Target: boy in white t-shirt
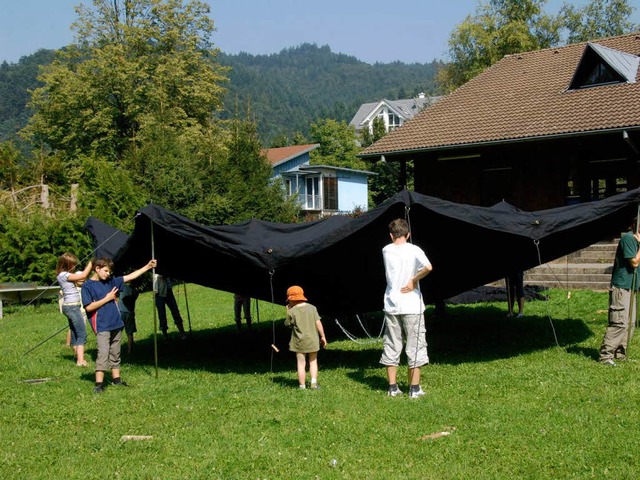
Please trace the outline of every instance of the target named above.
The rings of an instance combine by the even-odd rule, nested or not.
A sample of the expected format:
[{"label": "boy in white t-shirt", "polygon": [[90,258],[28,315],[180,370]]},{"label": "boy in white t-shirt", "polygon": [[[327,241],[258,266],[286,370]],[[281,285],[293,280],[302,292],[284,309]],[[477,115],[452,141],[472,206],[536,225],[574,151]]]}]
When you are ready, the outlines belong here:
[{"label": "boy in white t-shirt", "polygon": [[384,297],[385,327],[383,349],[380,363],[385,365],[389,384],[388,396],[396,396],[402,393],[397,384],[397,372],[403,345],[403,335],[405,335],[405,352],[408,360],[409,394],[410,398],[417,398],[425,394],[420,387],[420,367],[429,363],[426,340],[426,328],[424,320],[424,305],[418,282],[432,272],[432,266],[423,250],[408,242],[410,235],[408,224],[404,219],[396,219],[389,224],[389,231],[392,242],[382,249],[387,285]]}]

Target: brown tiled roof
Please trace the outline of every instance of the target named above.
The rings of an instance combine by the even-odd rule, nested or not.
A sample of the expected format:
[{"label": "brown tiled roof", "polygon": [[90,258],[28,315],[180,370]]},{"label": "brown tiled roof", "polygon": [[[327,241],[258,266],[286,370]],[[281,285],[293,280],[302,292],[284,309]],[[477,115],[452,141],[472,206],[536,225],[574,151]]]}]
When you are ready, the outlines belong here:
[{"label": "brown tiled roof", "polygon": [[267,157],[268,162],[273,166],[277,165],[285,161],[315,149],[319,147],[319,144],[307,144],[303,145],[276,148],[272,148],[263,150],[263,154]]},{"label": "brown tiled roof", "polygon": [[[455,91],[361,152],[362,156],[408,151],[417,151],[530,138],[634,127],[640,127],[640,81],[575,90],[567,90],[587,44],[577,44],[507,56]],[[607,38],[591,42],[636,55],[640,55],[640,33]]]}]

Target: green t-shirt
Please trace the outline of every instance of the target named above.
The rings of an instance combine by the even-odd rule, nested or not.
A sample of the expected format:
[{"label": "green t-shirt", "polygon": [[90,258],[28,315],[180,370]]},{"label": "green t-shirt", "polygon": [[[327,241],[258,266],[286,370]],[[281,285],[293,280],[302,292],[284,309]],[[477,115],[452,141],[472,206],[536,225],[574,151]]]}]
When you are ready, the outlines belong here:
[{"label": "green t-shirt", "polygon": [[287,309],[285,321],[285,325],[292,329],[292,333],[289,346],[291,351],[303,353],[318,352],[320,347],[319,335],[317,330],[316,321],[320,320],[320,317],[315,306],[305,302],[296,305]]},{"label": "green t-shirt", "polygon": [[[623,234],[617,247],[614,265],[611,280],[611,285],[619,288],[630,289],[632,288],[634,273],[636,269],[630,265],[629,259],[634,258],[638,250],[638,242],[631,231]],[[639,290],[638,280],[636,277],[635,285],[635,289]]]}]

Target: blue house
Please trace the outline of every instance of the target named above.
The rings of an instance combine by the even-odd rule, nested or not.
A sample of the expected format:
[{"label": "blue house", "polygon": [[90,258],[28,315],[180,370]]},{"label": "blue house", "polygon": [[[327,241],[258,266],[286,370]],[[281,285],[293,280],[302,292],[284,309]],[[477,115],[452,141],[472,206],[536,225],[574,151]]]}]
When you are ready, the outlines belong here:
[{"label": "blue house", "polygon": [[302,145],[268,149],[264,152],[273,169],[273,178],[282,178],[288,196],[298,195],[302,210],[322,216],[334,214],[351,212],[357,209],[366,211],[368,206],[368,177],[375,174],[373,172],[321,165],[310,165],[310,152],[318,148],[319,144]]}]

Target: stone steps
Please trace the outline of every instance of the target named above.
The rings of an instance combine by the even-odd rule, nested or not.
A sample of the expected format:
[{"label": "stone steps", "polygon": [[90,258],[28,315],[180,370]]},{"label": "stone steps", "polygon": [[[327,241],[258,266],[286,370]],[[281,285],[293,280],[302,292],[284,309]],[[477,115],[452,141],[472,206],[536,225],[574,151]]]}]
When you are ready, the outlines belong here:
[{"label": "stone steps", "polygon": [[617,246],[618,238],[613,241],[600,242],[525,272],[524,279],[524,284],[537,285],[545,287],[575,290],[580,289],[586,289],[598,291],[608,290],[614,257]]}]

